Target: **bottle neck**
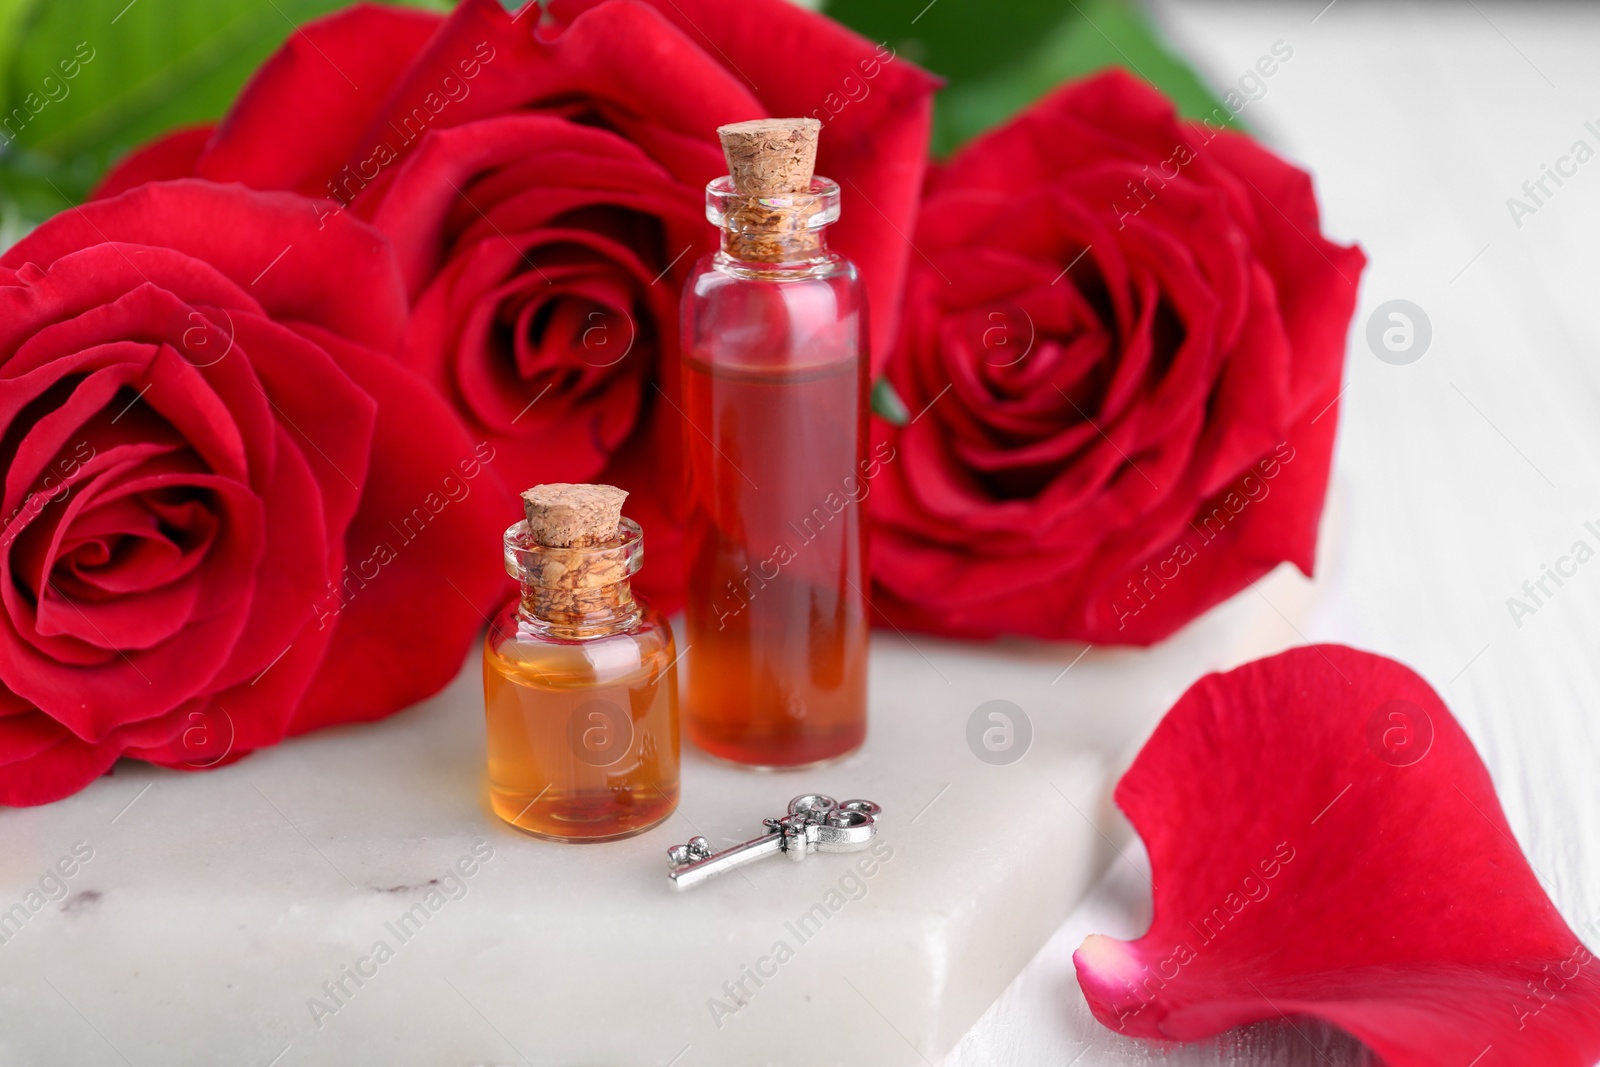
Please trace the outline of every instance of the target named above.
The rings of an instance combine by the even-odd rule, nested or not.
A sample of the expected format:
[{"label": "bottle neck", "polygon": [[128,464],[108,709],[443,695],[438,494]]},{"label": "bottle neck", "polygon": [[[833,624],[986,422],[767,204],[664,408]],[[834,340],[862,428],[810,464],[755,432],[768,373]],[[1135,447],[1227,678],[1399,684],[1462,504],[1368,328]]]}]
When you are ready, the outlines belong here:
[{"label": "bottle neck", "polygon": [[809,191],[770,195],[741,192],[734,187],[732,178],[726,175],[707,184],[706,217],[721,230],[721,250],[717,259],[724,265],[745,265],[762,270],[809,269],[832,260],[824,230],[839,218],[839,187],[827,178],[813,178]]},{"label": "bottle neck", "polygon": [[620,521],[618,539],[607,544],[564,547],[542,545],[533,540],[524,521],[513,525],[504,534],[504,558],[507,571],[522,586],[518,617],[543,635],[564,639],[588,639],[631,630],[641,622],[642,609],[632,594],[630,579],[642,563],[642,532],[635,522],[625,518]]},{"label": "bottle neck", "polygon": [[827,258],[829,254],[825,232],[821,229],[808,230],[804,229],[773,232],[742,231],[724,227],[721,234],[721,254],[734,262],[776,267],[807,267]]},{"label": "bottle neck", "polygon": [[627,631],[637,626],[641,618],[641,608],[632,595],[630,580],[625,580],[593,588],[572,588],[563,584],[545,584],[535,581],[523,580],[519,613],[523,619],[550,636],[572,639],[594,638]]}]

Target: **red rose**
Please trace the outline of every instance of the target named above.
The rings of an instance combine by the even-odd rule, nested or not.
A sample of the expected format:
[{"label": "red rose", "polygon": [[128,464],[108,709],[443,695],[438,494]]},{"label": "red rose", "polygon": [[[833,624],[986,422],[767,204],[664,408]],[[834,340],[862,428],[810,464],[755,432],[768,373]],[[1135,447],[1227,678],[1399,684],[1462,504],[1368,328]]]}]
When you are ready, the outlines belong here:
[{"label": "red rose", "polygon": [[263,67],[212,137],[189,130],[138,153],[107,181],[111,190],[156,174],[185,173],[332,198],[320,214],[351,210],[376,224],[396,245],[415,309],[402,356],[448,398],[474,431],[499,449],[512,482],[603,480],[631,490],[630,512],[647,526],[656,563],[644,569],[642,584],[672,602],[682,586],[677,554],[677,304],[682,276],[717,239],[704,217],[704,184],[725,171],[714,130],[719,124],[772,114],[811,114],[826,121],[818,170],[842,183],[850,204],[834,244],[859,264],[874,306],[875,351],[886,354],[909,250],[906,240],[921,185],[934,79],[829,20],[779,0],[607,0],[562,0],[512,16],[494,0],[466,0],[447,18],[382,7],[359,6],[307,26]]},{"label": "red rose", "polygon": [[1242,135],[1176,119],[1168,100],[1127,74],[1107,73],[1059,90],[1004,127],[971,143],[931,180],[917,230],[902,335],[888,372],[913,418],[904,428],[877,426],[884,466],[873,496],[877,606],[899,624],[967,637],[1011,633],[1109,643],[1152,643],[1288,559],[1310,574],[1330,461],[1345,339],[1364,256],[1323,238],[1309,178]]},{"label": "red rose", "polygon": [[481,619],[474,605],[497,587],[493,532],[503,491],[473,491],[485,461],[449,410],[418,377],[393,362],[406,300],[394,254],[379,232],[349,216],[321,228],[302,197],[190,180],[149,185],[50,219],[0,259],[0,457],[7,472],[0,504],[0,803],[36,805],[75,792],[125,754],[171,766],[206,767],[319,725],[386,714],[436,690],[457,671]]}]

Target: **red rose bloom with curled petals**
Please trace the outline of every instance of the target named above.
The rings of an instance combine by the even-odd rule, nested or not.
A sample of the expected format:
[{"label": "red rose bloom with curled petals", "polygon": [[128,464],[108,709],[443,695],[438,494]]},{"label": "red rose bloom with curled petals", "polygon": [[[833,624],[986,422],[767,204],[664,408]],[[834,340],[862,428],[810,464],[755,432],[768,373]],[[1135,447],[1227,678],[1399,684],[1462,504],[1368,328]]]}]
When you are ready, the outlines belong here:
[{"label": "red rose bloom with curled petals", "polygon": [[1091,934],[1074,956],[1078,980],[1097,1020],[1126,1036],[1191,1041],[1255,1022],[1304,1015],[1318,1017],[1358,1037],[1391,1067],[1590,1067],[1600,1055],[1600,962],[1553,905],[1517,845],[1484,766],[1464,731],[1426,681],[1393,660],[1338,645],[1300,647],[1196,682],[1170,710],[1116,788],[1115,798],[1148,847],[1155,889],[1151,929],[1131,943]]},{"label": "red rose bloom with curled petals", "polygon": [[912,417],[905,427],[877,426],[896,452],[873,491],[875,604],[898,624],[970,638],[1010,633],[1104,643],[1153,643],[1288,559],[1310,574],[1330,461],[1346,334],[1365,257],[1322,237],[1309,178],[1242,135],[1176,119],[1169,101],[1143,83],[1116,71],[1060,89],[1002,128],[972,142],[931,179],[916,233],[901,338],[887,371]]},{"label": "red rose bloom with curled petals", "polygon": [[821,16],[779,0],[561,0],[512,15],[493,0],[465,0],[449,17],[362,5],[307,25],[265,64],[215,131],[183,131],[137,152],[105,181],[105,192],[156,176],[186,174],[327,198],[318,213],[350,211],[376,224],[395,243],[414,307],[402,354],[498,452],[513,483],[604,480],[630,490],[630,513],[647,528],[653,560],[638,580],[668,608],[681,596],[678,518],[677,304],[683,276],[718,237],[704,217],[704,185],[726,170],[714,131],[719,124],[771,115],[808,115],[824,120],[818,171],[840,182],[850,204],[832,243],[859,265],[873,305],[874,348],[880,367],[893,333],[916,199],[922,181],[935,78]]},{"label": "red rose bloom with curled petals", "polygon": [[208,767],[318,725],[387,714],[436,690],[456,672],[481,619],[476,608],[500,586],[492,545],[500,492],[470,493],[486,459],[426,383],[394,362],[406,296],[392,251],[380,233],[350,217],[319,228],[303,197],[188,180],[148,185],[52,218],[0,258],[0,452],[6,472],[0,507],[0,804],[38,804],[73,793],[125,754],[174,767]]}]

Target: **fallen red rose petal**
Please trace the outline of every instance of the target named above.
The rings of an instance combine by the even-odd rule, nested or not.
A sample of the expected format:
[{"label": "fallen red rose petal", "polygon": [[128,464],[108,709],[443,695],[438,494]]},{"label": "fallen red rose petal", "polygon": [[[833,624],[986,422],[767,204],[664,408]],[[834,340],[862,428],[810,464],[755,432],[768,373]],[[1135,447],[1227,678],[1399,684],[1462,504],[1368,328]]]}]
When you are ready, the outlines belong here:
[{"label": "fallen red rose petal", "polygon": [[1149,849],[1155,893],[1151,929],[1135,942],[1090,935],[1074,956],[1080,985],[1097,1019],[1129,1036],[1192,1041],[1249,1023],[1302,1015],[1324,1019],[1363,1040],[1390,1067],[1587,1067],[1600,1058],[1600,964],[1554,908],[1514,840],[1485,767],[1439,696],[1417,674],[1392,660],[1340,646],[1301,647],[1198,682],[1171,708],[1114,793]]}]

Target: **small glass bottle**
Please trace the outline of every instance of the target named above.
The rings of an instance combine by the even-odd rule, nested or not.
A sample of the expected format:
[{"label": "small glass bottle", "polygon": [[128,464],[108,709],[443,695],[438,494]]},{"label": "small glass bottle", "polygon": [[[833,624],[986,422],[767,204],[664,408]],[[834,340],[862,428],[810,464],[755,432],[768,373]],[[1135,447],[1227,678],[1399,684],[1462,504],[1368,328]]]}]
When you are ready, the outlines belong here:
[{"label": "small glass bottle", "polygon": [[483,651],[490,803],[501,819],[532,835],[571,843],[608,840],[635,835],[665,820],[676,808],[679,786],[679,747],[674,640],[667,620],[632,595],[629,579],[639,568],[643,556],[641,527],[619,515],[626,492],[610,486],[554,483],[524,492],[526,519],[505,531],[503,547],[506,570],[521,583],[521,597],[501,612],[489,630]]},{"label": "small glass bottle", "polygon": [[700,260],[686,284],[681,318],[687,483],[686,730],[693,743],[715,756],[747,765],[796,768],[839,757],[861,746],[866,736],[868,647],[867,566],[864,512],[868,407],[867,320],[864,293],[854,265],[827,247],[824,229],[839,218],[839,186],[812,174],[819,124],[813,119],[744,122],[718,129],[732,173],[707,187],[707,216],[722,229],[722,249]]}]

